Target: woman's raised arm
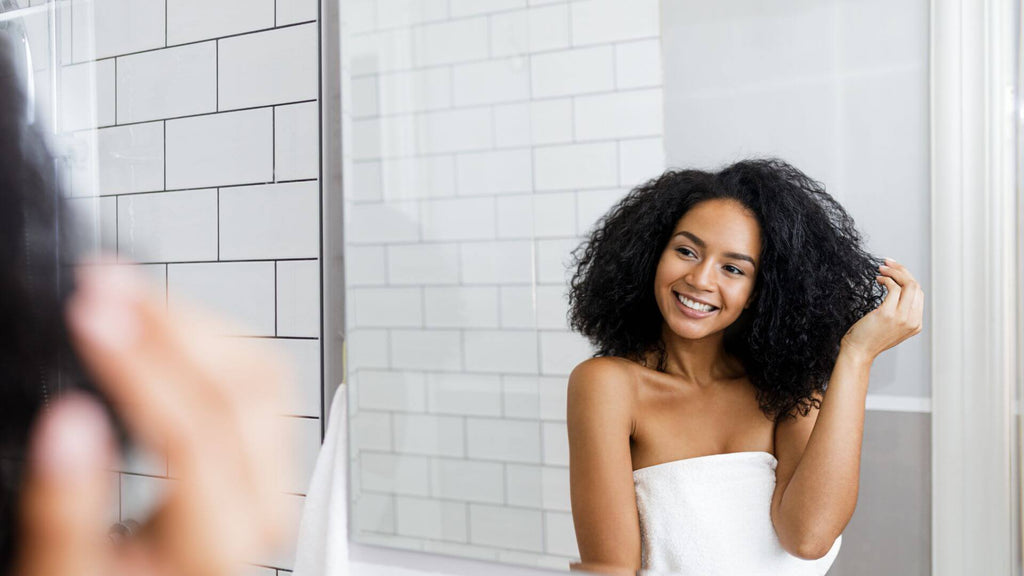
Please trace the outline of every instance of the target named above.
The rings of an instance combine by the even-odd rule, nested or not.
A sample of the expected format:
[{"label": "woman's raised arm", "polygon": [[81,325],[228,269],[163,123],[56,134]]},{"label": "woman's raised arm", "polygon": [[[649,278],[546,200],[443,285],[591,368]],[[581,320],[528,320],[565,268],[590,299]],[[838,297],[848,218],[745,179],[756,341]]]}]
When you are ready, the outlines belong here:
[{"label": "woman's raised arm", "polygon": [[776,429],[776,449],[778,461],[776,490],[772,502],[772,519],[781,544],[794,555],[810,559],[824,556],[853,516],[857,500],[865,407],[871,364],[880,353],[921,332],[924,301],[923,291],[910,272],[900,264],[887,259],[887,265],[881,267],[878,281],[886,286],[888,294],[881,305],[854,324],[844,338],[828,387],[821,401],[820,410],[813,410],[806,416],[780,422]]}]

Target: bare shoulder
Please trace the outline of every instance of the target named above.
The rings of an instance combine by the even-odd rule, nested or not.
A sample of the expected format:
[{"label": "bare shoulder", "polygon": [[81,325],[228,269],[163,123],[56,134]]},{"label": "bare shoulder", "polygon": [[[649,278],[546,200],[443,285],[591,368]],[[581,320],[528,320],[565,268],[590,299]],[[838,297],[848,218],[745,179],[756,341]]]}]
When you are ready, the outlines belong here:
[{"label": "bare shoulder", "polygon": [[585,411],[592,414],[597,413],[608,415],[618,414],[628,416],[632,411],[637,392],[638,366],[631,361],[615,357],[599,357],[589,359],[579,364],[570,374],[568,386],[568,412],[571,420],[574,412]]},{"label": "bare shoulder", "polygon": [[587,360],[576,366],[569,377],[569,387],[583,393],[593,390],[595,394],[622,393],[631,391],[634,387],[634,383],[637,376],[637,365],[625,359],[616,357],[595,357]]}]

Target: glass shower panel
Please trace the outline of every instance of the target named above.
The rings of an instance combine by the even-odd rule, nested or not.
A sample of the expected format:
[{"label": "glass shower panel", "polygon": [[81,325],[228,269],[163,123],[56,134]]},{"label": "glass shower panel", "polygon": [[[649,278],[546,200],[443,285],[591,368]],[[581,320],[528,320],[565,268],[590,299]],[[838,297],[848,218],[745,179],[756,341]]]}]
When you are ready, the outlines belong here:
[{"label": "glass shower panel", "polygon": [[75,63],[85,60],[92,44],[79,40],[77,61],[72,53],[72,15],[85,22],[91,18],[92,2],[83,0],[51,1],[6,0],[0,3],[0,34],[9,41],[23,76],[21,80],[29,100],[34,121],[49,135],[49,145],[57,160],[57,169],[66,195],[70,196],[71,216],[76,219],[77,247],[84,254],[94,254],[104,247],[113,247],[115,243],[113,202],[96,197],[99,174],[97,159],[99,151],[95,127],[112,123],[113,63]]},{"label": "glass shower panel", "polygon": [[[513,9],[459,2],[374,2],[342,2],[346,133],[345,232],[349,404],[351,413],[352,535],[359,542],[567,570],[578,555],[569,507],[565,393],[569,371],[592,354],[589,344],[568,329],[566,291],[571,254],[599,216],[630,188],[664,170],[658,2],[554,4]],[[583,22],[573,24],[570,7]]]},{"label": "glass shower panel", "polygon": [[54,126],[55,114],[52,108],[56,86],[53,78],[57,64],[57,53],[56,24],[53,6],[45,4],[33,5],[26,1],[4,0],[0,2],[0,36],[8,43],[11,55],[19,72],[19,82],[29,97],[30,105],[29,113],[35,121],[41,123],[50,131]]}]

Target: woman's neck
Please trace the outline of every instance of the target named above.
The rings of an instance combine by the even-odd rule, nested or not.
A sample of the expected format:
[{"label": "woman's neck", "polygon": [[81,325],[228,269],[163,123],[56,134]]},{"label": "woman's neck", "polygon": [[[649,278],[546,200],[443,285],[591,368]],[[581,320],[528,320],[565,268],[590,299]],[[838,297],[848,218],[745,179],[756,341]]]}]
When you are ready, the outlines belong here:
[{"label": "woman's neck", "polygon": [[724,345],[724,333],[719,332],[697,340],[682,338],[664,326],[662,339],[665,353],[663,369],[666,373],[678,376],[702,389],[709,387],[726,379],[736,378],[743,369],[726,353]]}]

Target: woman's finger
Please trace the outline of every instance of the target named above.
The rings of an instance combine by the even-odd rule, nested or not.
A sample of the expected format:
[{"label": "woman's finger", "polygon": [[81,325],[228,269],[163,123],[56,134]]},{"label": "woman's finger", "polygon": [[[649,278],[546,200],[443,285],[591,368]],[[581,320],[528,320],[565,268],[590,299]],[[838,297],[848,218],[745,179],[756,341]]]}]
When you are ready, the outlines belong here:
[{"label": "woman's finger", "polygon": [[900,302],[898,308],[898,312],[901,318],[910,323],[915,302],[922,294],[919,283],[906,267],[891,260],[886,260],[887,265],[880,266],[880,272],[885,275],[892,277],[901,287],[901,291]]},{"label": "woman's finger", "polygon": [[879,266],[879,272],[883,275],[893,278],[901,287],[906,288],[918,285],[916,280],[910,272],[903,267],[899,267],[886,265]]},{"label": "woman's finger", "polygon": [[138,278],[128,273],[107,268],[100,270],[82,270],[78,276],[78,286],[67,307],[67,320],[73,345],[99,387],[117,408],[133,434],[151,448],[157,448],[163,440],[189,434],[193,429],[192,417],[194,401],[190,401],[179,384],[176,369],[155,361],[145,351],[156,346],[146,342],[153,339],[152,326],[145,324],[141,312],[147,304],[145,293],[137,286]]},{"label": "woman's finger", "polygon": [[56,402],[49,410],[42,413],[30,441],[29,459],[20,512],[21,543],[15,573],[21,576],[102,576],[109,571],[110,549],[107,533],[112,517],[112,477],[108,471],[113,465],[115,452],[113,436],[103,410],[97,402],[80,393],[71,393]]},{"label": "woman's finger", "polygon": [[900,286],[905,288],[911,286],[918,285],[918,282],[911,272],[904,266],[890,260],[886,260],[886,263],[880,266],[879,270],[888,276],[893,277]]},{"label": "woman's finger", "polygon": [[920,332],[923,326],[923,314],[925,302],[925,295],[923,290],[918,289],[918,295],[915,299],[911,314],[912,321],[917,327],[916,331]]},{"label": "woman's finger", "polygon": [[891,278],[887,276],[880,276],[876,278],[888,291],[887,295],[878,309],[881,313],[893,316],[897,313],[901,291],[901,287]]},{"label": "woman's finger", "polygon": [[[240,560],[240,550],[253,548],[275,536],[277,507],[273,498],[276,467],[287,461],[283,448],[280,419],[271,417],[280,407],[275,391],[280,389],[281,372],[267,351],[255,351],[251,342],[220,336],[226,331],[207,318],[180,309],[172,319],[159,304],[146,297],[133,280],[111,276],[85,276],[69,307],[69,320],[76,348],[124,417],[133,433],[143,437],[151,448],[160,449],[166,440],[166,451],[179,478],[167,495],[157,525],[168,527],[152,536],[164,542],[169,557],[190,557],[188,573],[195,573],[196,566],[222,566]],[[191,534],[185,540],[163,541],[161,534]],[[111,334],[110,325],[123,326]],[[210,509],[220,509],[219,514],[209,515]]]}]

